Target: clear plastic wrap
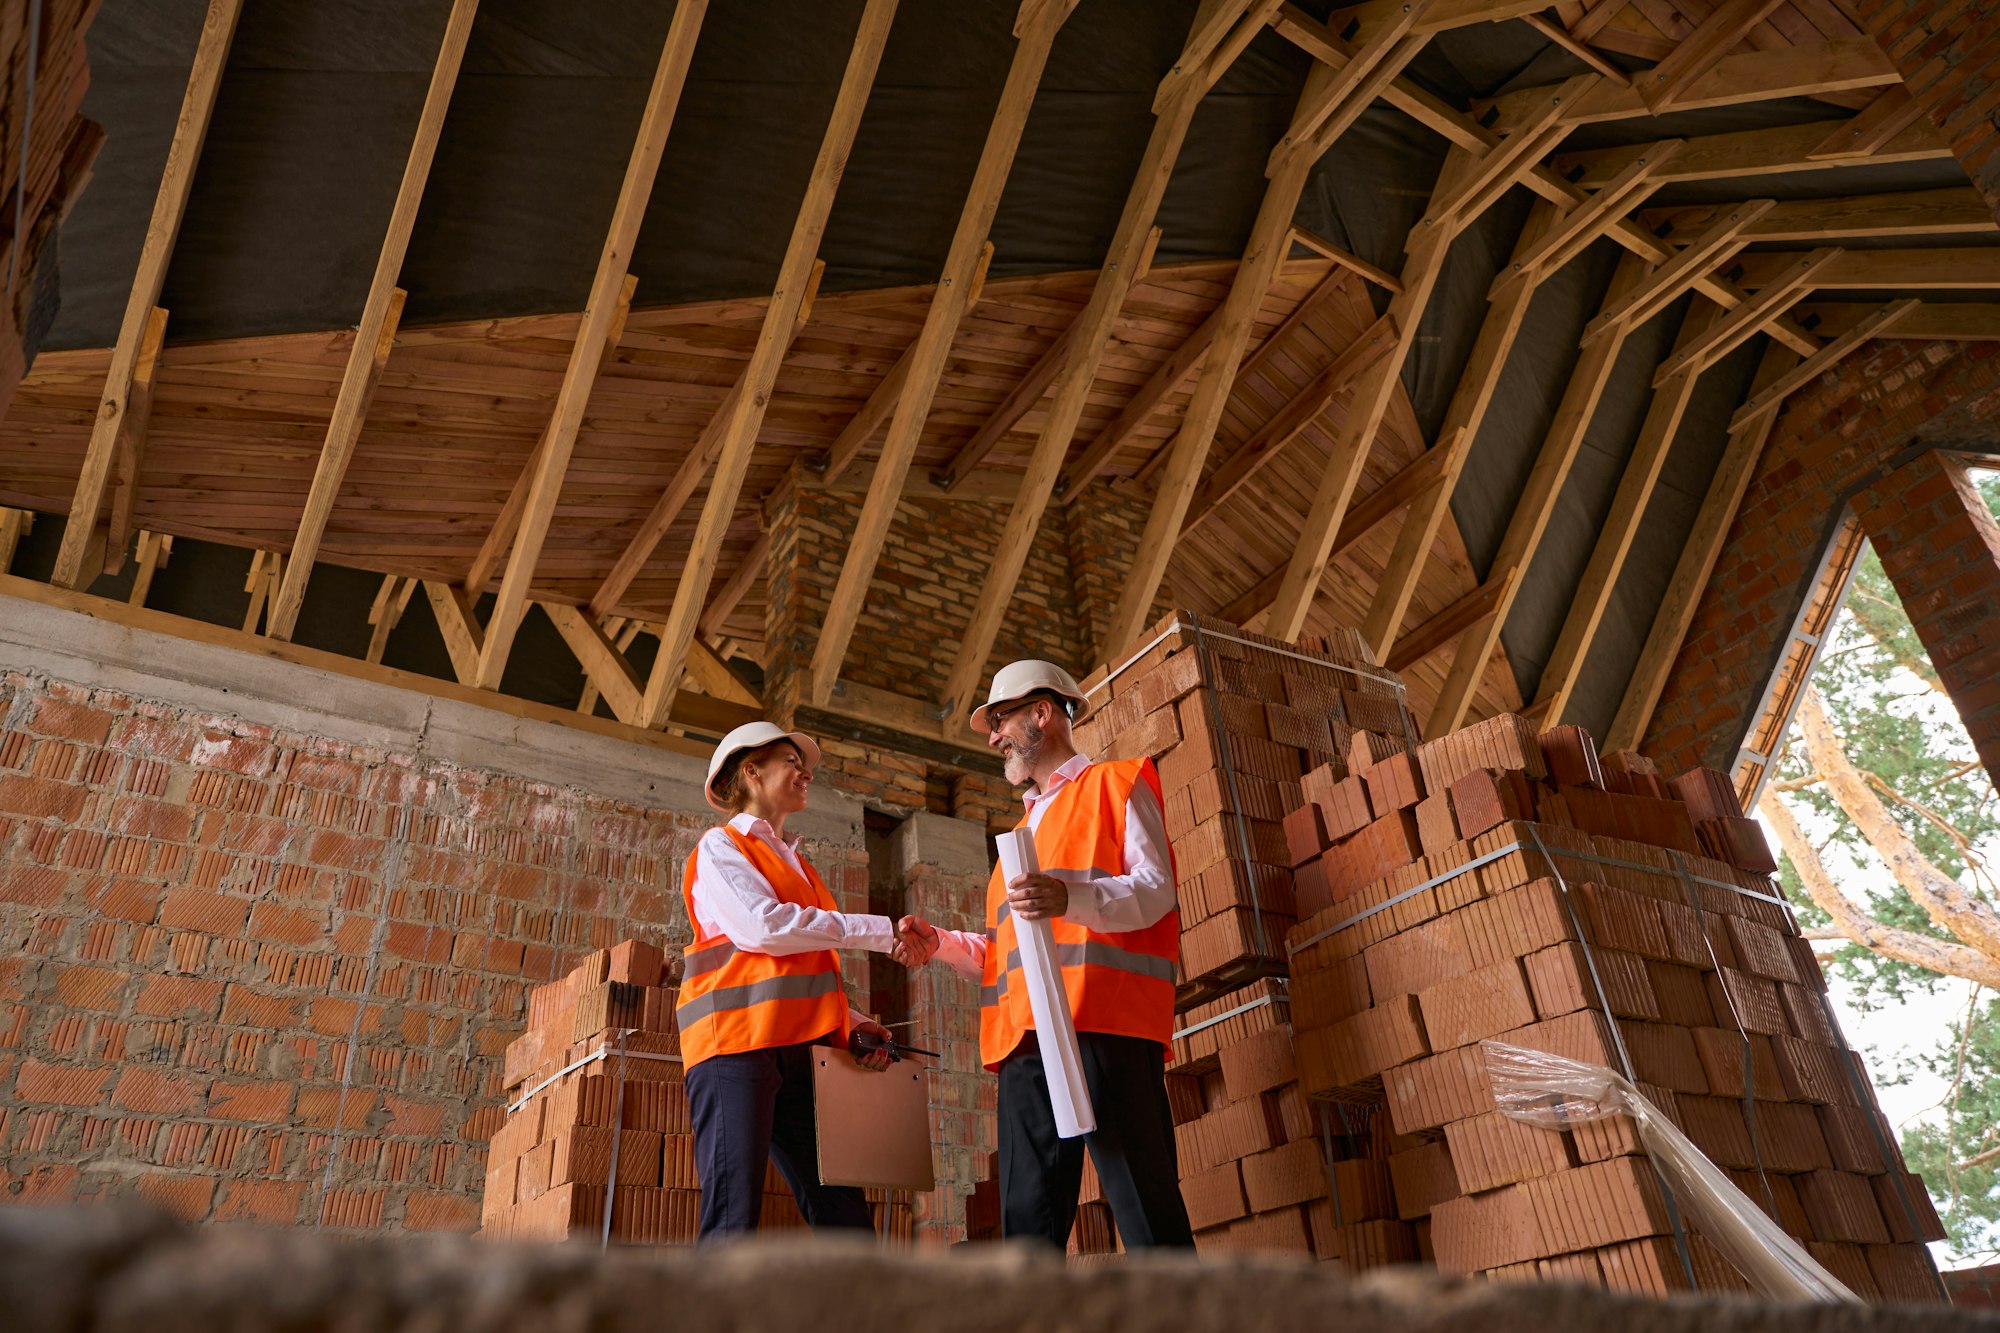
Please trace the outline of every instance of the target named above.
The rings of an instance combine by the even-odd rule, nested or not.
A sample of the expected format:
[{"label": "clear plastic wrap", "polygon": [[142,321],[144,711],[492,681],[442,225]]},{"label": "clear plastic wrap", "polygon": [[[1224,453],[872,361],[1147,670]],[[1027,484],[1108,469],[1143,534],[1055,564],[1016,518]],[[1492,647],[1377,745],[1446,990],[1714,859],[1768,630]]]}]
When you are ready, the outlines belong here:
[{"label": "clear plastic wrap", "polygon": [[1641,1141],[1672,1190],[1677,1203],[1759,1292],[1774,1299],[1861,1304],[1858,1298],[1814,1260],[1807,1251],[1733,1184],[1691,1141],[1626,1079],[1611,1069],[1500,1042],[1486,1041],[1483,1045],[1488,1076],[1498,1109],[1508,1116],[1550,1130],[1622,1115],[1632,1118]]}]

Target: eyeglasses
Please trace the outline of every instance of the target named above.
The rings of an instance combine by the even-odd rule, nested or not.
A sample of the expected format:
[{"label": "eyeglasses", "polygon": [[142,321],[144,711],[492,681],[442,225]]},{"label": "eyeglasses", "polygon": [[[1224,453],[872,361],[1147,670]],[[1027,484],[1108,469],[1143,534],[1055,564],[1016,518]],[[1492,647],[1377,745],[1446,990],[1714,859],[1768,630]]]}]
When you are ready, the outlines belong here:
[{"label": "eyeglasses", "polygon": [[991,733],[997,731],[1013,716],[1033,705],[1037,700],[1029,700],[1014,705],[1003,710],[989,709],[986,729]]}]

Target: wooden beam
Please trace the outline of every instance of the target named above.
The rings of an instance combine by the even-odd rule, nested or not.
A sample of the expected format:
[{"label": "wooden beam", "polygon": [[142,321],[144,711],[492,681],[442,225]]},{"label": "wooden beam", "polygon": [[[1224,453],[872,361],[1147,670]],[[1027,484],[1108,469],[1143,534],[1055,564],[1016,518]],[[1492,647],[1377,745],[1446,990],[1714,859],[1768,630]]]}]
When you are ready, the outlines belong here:
[{"label": "wooden beam", "polygon": [[1019,421],[1038,405],[1054,383],[1059,373],[1077,352],[1077,330],[1088,311],[1087,307],[1078,312],[1057,339],[1015,385],[1006,398],[988,417],[974,435],[943,468],[933,471],[931,479],[941,490],[950,491],[975,470]]},{"label": "wooden beam", "polygon": [[[2000,230],[2000,223],[1978,192],[1970,187],[1950,187],[1941,189],[1846,197],[1779,201],[1741,234],[1749,241],[1813,241],[1869,237],[1929,236],[1964,232],[1984,233]],[[1705,228],[1736,205],[1723,204],[1648,210],[1641,214],[1644,225],[1657,229],[1670,225],[1676,235]]]},{"label": "wooden beam", "polygon": [[1814,275],[1841,257],[1844,251],[1827,246],[1795,260],[1777,280],[1761,288],[1753,299],[1736,308],[1689,345],[1680,348],[1658,369],[1653,382],[1656,389],[1691,367],[1698,371],[1727,355],[1766,323],[1802,300],[1814,287]]},{"label": "wooden beam", "polygon": [[1495,279],[1489,291],[1489,299],[1495,299],[1510,286],[1533,277],[1536,284],[1559,271],[1624,218],[1655,186],[1654,177],[1684,144],[1682,139],[1667,139],[1656,144],[1595,196],[1566,210],[1560,221],[1532,246],[1517,255]]},{"label": "wooden beam", "polygon": [[[1541,279],[1532,276],[1491,299],[1475,344],[1441,424],[1437,446],[1445,451],[1437,482],[1412,502],[1363,623],[1362,634],[1378,661],[1387,661],[1429,560],[1472,445],[1477,438]],[[1537,203],[1516,244],[1516,256],[1532,254],[1560,224],[1554,208],[1545,201]]]},{"label": "wooden beam", "polygon": [[1295,224],[1292,228],[1292,239],[1305,248],[1360,276],[1369,283],[1393,294],[1399,294],[1403,289],[1400,279],[1383,268],[1367,261],[1310,230]]},{"label": "wooden beam", "polygon": [[[1584,346],[1486,577],[1487,584],[1508,570],[1526,571],[1532,562],[1632,326],[1620,325],[1607,337]],[[1522,581],[1517,577],[1507,583],[1492,615],[1473,624],[1458,640],[1446,679],[1425,726],[1425,736],[1432,739],[1459,728],[1483,677]],[[1643,281],[1645,262],[1629,253],[1621,261],[1603,303],[1611,309]]]},{"label": "wooden beam", "polygon": [[[579,608],[561,603],[543,602],[543,609],[571,649],[583,670],[588,683],[596,688],[619,721],[636,726],[642,713],[643,683],[618,647],[595,622]],[[756,705],[753,695],[749,700],[736,700]]]},{"label": "wooden beam", "polygon": [[[1855,35],[1812,45],[1753,51],[1724,57],[1686,87],[1676,101],[1675,110],[1714,108],[1775,99],[1898,86],[1902,75],[1871,36]],[[1573,124],[1578,126],[1654,115],[1638,87],[1607,81],[1572,109]],[[1473,106],[1474,115],[1495,111],[1499,125],[1513,124],[1548,84],[1521,89]],[[1602,3],[1592,10],[1591,18],[1606,8]]]},{"label": "wooden beam", "polygon": [[697,633],[690,641],[687,657],[686,676],[700,692],[760,709],[763,703],[757,691],[744,681],[712,645]]},{"label": "wooden beam", "polygon": [[[547,439],[546,428],[536,443],[469,569],[463,585],[468,593],[476,597],[486,589],[509,551],[541,462]],[[622,336],[636,289],[637,278],[628,273],[623,280],[615,309],[606,332],[600,365],[613,359]]]},{"label": "wooden beam", "polygon": [[100,512],[147,327],[160,296],[243,0],[209,0],[189,77],[168,150],[166,163],[142,244],[136,274],[128,296],[51,581],[72,590],[90,582],[98,570],[84,568]]},{"label": "wooden beam", "polygon": [[[744,365],[652,508],[631,537],[589,603],[592,615],[603,619],[622,598],[709,473],[740,410],[757,363],[754,357]],[[779,363],[809,320],[825,266],[816,258],[778,358]]]},{"label": "wooden beam", "polygon": [[[603,630],[621,656],[627,652],[640,633],[649,628],[644,621],[614,615],[603,622]],[[593,714],[602,692],[586,671],[585,681],[575,711],[586,715]]]},{"label": "wooden beam", "polygon": [[1907,298],[1883,306],[1874,314],[1831,340],[1817,354],[1792,367],[1782,375],[1754,392],[1731,419],[1731,429],[1735,430],[1763,415],[1767,409],[1777,406],[1792,393],[1826,372],[1867,341],[1886,334],[1923,305],[1917,298]]},{"label": "wooden beam", "polygon": [[[1460,147],[1477,150],[1497,140],[1497,136],[1476,126],[1458,107],[1405,77],[1393,80],[1381,95],[1383,100]],[[1342,70],[1353,58],[1353,48],[1325,24],[1289,3],[1281,6],[1271,25],[1275,31],[1321,62]]]},{"label": "wooden beam", "polygon": [[[1779,411],[1782,395],[1770,399],[1755,413],[1732,420],[1728,441],[1679,558],[1664,597],[1604,742],[1605,749],[1638,749],[1681,646]],[[1767,347],[1752,387],[1753,399],[1787,377],[1800,358],[1792,350],[1773,343]]]},{"label": "wooden beam", "polygon": [[1594,48],[1579,40],[1561,23],[1537,14],[1525,14],[1520,20],[1587,65],[1597,73],[1623,87],[1630,87],[1632,82],[1629,74]]},{"label": "wooden beam", "polygon": [[[1200,99],[1192,84],[1182,84],[1158,113],[1091,296],[1070,328],[1070,346],[1055,377],[1055,394],[973,611],[972,618],[957,648],[941,700],[948,718],[964,710],[985,671],[985,665],[1102,360],[1108,339],[1134,281],[1179,151]],[[1197,13],[1195,30],[1199,31],[1204,10]]]},{"label": "wooden beam", "polygon": [[1381,660],[1390,672],[1401,673],[1416,665],[1438,649],[1459,638],[1471,627],[1493,614],[1519,575],[1518,567],[1500,570],[1495,578],[1470,590],[1421,624],[1397,639],[1389,652]]},{"label": "wooden beam", "polygon": [[660,648],[647,681],[642,721],[650,727],[664,724],[681,679],[726,535],[807,286],[819,264],[818,247],[865,107],[896,10],[897,0],[867,0],[779,273],[777,285],[739,396],[717,450],[714,473],[661,635]]},{"label": "wooden beam", "polygon": [[1738,44],[1784,0],[1723,0],[1668,57],[1634,81],[1648,108],[1657,114],[1674,105],[1678,97]]},{"label": "wooden beam", "polygon": [[1191,501],[1180,531],[1183,537],[1215,513],[1252,477],[1310,426],[1358,376],[1390,352],[1401,336],[1392,316],[1385,315],[1370,327],[1276,411],[1219,464]]},{"label": "wooden beam", "polygon": [[698,633],[712,639],[721,637],[724,624],[757,579],[765,573],[770,550],[770,537],[768,531],[763,531],[726,581],[716,589],[703,613]]},{"label": "wooden beam", "polygon": [[270,614],[269,634],[283,640],[291,637],[324,532],[399,324],[405,296],[397,282],[479,1],[454,0],[369,287],[313,479],[294,539],[289,570]]},{"label": "wooden beam", "polygon": [[1618,303],[1608,306],[1584,328],[1581,344],[1586,347],[1615,330],[1627,331],[1649,321],[1721,264],[1726,263],[1748,243],[1743,233],[1776,204],[1772,199],[1750,200],[1716,219],[1682,251],[1663,264]]},{"label": "wooden beam", "polygon": [[969,299],[993,250],[988,235],[1053,43],[1069,12],[1067,8],[1045,6],[1021,16],[1024,23],[938,283],[920,333],[899,365],[908,367],[875,471],[842,562],[842,568],[821,623],[812,658],[809,701],[824,707],[838,678],[925,425]]},{"label": "wooden beam", "polygon": [[708,0],[677,0],[603,246],[579,331],[574,342],[481,648],[475,685],[497,690],[519,624],[526,612],[530,587],[618,305],[618,297],[628,275],[630,258],[684,83]]},{"label": "wooden beam", "polygon": [[0,576],[6,576],[12,563],[20,541],[32,528],[35,517],[33,511],[9,507],[0,507]]},{"label": "wooden beam", "polygon": [[[1934,249],[1848,250],[1815,274],[1813,284],[1820,289],[1986,290],[2000,287],[2000,247],[1955,247]],[[1788,253],[1760,253],[1742,256],[1740,283],[1755,290],[1782,281],[1798,257]]]},{"label": "wooden beam", "polygon": [[1925,114],[1923,105],[1903,86],[1889,88],[1880,93],[1856,116],[1833,131],[1807,154],[1814,161],[1868,159]]},{"label": "wooden beam", "polygon": [[[169,562],[173,541],[171,535],[142,530],[138,533],[135,576],[126,604],[136,607],[144,607],[157,571]],[[0,559],[0,572],[4,572],[5,561]]]},{"label": "wooden beam", "polygon": [[139,474],[143,465],[158,362],[169,312],[156,306],[150,313],[135,366],[127,403],[118,432],[110,481],[110,510],[104,543],[102,563],[104,571],[116,575],[122,568],[126,549],[132,538]]},{"label": "wooden beam", "polygon": [[[1686,146],[1660,177],[1664,183],[1686,183],[1842,168],[1860,160],[1875,164],[1952,160],[1952,150],[1929,120],[1921,120],[1891,137],[1866,159],[1816,159],[1809,155],[1825,140],[1824,122],[1734,132],[1687,139]],[[1646,149],[1645,144],[1560,154],[1551,161],[1551,168],[1586,190],[1601,188]]]},{"label": "wooden beam", "polygon": [[1537,688],[1536,701],[1543,704],[1551,725],[1564,724],[1575,686],[1659,478],[1706,362],[1682,357],[1681,353],[1702,343],[1715,328],[1731,319],[1705,303],[1689,314],[1668,364],[1679,361],[1681,369],[1658,385],[1608,511],[1599,525],[1597,539]]},{"label": "wooden beam", "polygon": [[[1435,480],[1444,465],[1444,451],[1434,446],[1408,463],[1373,492],[1350,506],[1329,556],[1329,566]],[[1221,610],[1221,619],[1245,626],[1268,615],[1286,569],[1281,565]]]},{"label": "wooden beam", "polygon": [[1303,154],[1316,161],[1327,144],[1346,130],[1402,71],[1423,46],[1423,38],[1406,41],[1422,11],[1428,9],[1431,0],[1415,0],[1383,15],[1345,65],[1332,71],[1332,77],[1320,80],[1296,109],[1286,131],[1267,159],[1266,176],[1278,176],[1287,159]]},{"label": "wooden beam", "polygon": [[[1548,8],[1548,0],[1451,0],[1434,0],[1412,30],[1418,35],[1429,36],[1450,29],[1516,18]],[[1337,28],[1352,22],[1360,23],[1365,33],[1391,21],[1404,8],[1405,0],[1367,0],[1363,3],[1336,8],[1329,16],[1329,23]]]},{"label": "wooden beam", "polygon": [[[1421,245],[1407,256],[1401,277],[1406,291],[1390,300],[1387,313],[1401,334],[1387,356],[1377,361],[1356,387],[1302,525],[1300,543],[1289,560],[1267,619],[1266,630],[1278,638],[1297,641],[1332,556],[1352,495],[1394,392],[1425,307],[1440,276],[1452,237],[1448,226],[1429,228]],[[1474,159],[1465,149],[1451,151],[1434,193],[1447,194]]]},{"label": "wooden beam", "polygon": [[[1955,303],[1923,304],[1897,323],[1895,331],[1897,337],[1914,341],[2000,341],[2000,303]],[[1835,336],[1874,314],[1880,307],[1872,303],[1809,302],[1793,308],[1800,316],[1818,321],[1815,328]]]},{"label": "wooden beam", "polygon": [[1550,90],[1534,113],[1515,128],[1512,133],[1481,155],[1470,171],[1442,198],[1435,198],[1406,241],[1405,251],[1416,249],[1427,230],[1446,224],[1453,232],[1470,224],[1545,157],[1569,131],[1563,120],[1566,108],[1600,81],[1595,74],[1578,76]]},{"label": "wooden beam", "polygon": [[479,623],[471,596],[462,589],[439,581],[425,580],[424,588],[459,683],[471,686],[477,684],[486,632]]},{"label": "wooden beam", "polygon": [[1062,475],[1056,494],[1059,501],[1071,500],[1100,473],[1164,400],[1185,385],[1205,358],[1222,323],[1225,305],[1218,305],[1190,337],[1183,341],[1128,400],[1118,416],[1099,433]]},{"label": "wooden beam", "polygon": [[278,551],[256,550],[253,556],[245,586],[250,598],[242,629],[245,634],[255,634],[282,576],[285,559]]},{"label": "wooden beam", "polygon": [[406,610],[421,580],[392,574],[384,577],[367,618],[372,628],[365,660],[371,663],[380,663],[386,651],[387,642]]},{"label": "wooden beam", "polygon": [[[1221,47],[1251,8],[1251,0],[1222,0],[1205,6],[1196,14],[1181,53],[1158,86],[1151,111],[1157,116],[1172,98],[1186,93],[1205,72],[1210,58]],[[1029,16],[1024,13],[1017,17],[1017,36],[1021,35],[1019,29]]]}]

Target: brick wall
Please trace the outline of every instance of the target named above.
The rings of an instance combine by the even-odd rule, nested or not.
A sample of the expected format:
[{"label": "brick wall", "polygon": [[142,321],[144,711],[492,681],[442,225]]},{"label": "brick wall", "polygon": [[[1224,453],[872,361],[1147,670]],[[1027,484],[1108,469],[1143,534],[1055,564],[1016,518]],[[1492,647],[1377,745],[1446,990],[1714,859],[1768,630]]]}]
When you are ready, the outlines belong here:
[{"label": "brick wall", "polygon": [[1768,679],[1846,495],[1892,471],[1918,442],[1991,451],[2000,431],[2000,343],[1928,343],[1885,339],[1797,392],[1788,401],[1757,466],[1641,747],[1671,773],[1699,764],[1730,769],[1742,731]]},{"label": "brick wall", "polygon": [[2000,9],[1979,0],[1855,0],[1850,12],[1866,26],[1903,75],[1905,84],[1943,135],[1974,184],[2000,218],[2000,74]]},{"label": "brick wall", "polygon": [[1923,454],[1855,497],[1855,510],[1987,770],[2000,783],[2000,528],[1957,457],[1932,451]]},{"label": "brick wall", "polygon": [[[475,1222],[486,1138],[499,1121],[500,1050],[524,1028],[527,987],[564,972],[582,952],[634,935],[676,945],[686,940],[679,867],[713,816],[699,801],[699,759],[213,648],[127,632],[75,614],[11,601],[0,615],[0,1204],[146,1196],[191,1219],[249,1219],[347,1230],[468,1228]],[[975,1150],[991,1144],[978,1112],[992,1103],[964,1043],[976,1029],[976,996],[941,974],[919,980],[913,1014],[954,1056],[938,1087],[944,1195],[924,1202],[924,1220],[948,1237]],[[931,817],[903,867],[912,909],[961,923],[988,866],[981,825]],[[809,853],[849,910],[868,910],[869,867],[859,802],[824,789],[799,821]]]}]

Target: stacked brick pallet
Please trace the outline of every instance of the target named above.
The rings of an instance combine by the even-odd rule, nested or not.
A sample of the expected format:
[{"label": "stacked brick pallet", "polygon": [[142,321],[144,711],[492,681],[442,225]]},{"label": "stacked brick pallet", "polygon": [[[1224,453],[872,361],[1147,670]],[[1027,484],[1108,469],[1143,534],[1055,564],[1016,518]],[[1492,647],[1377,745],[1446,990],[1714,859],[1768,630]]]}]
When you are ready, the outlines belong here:
[{"label": "stacked brick pallet", "polygon": [[[1296,646],[1180,612],[1152,630],[1142,651],[1125,665],[1084,682],[1095,709],[1079,730],[1080,747],[1103,758],[1153,757],[1159,767],[1179,886],[1182,945],[1179,1029],[1169,1077],[1185,1198],[1203,1250],[1260,1250],[1330,1258],[1345,1256],[1357,1268],[1412,1257],[1383,1226],[1393,1221],[1386,1169],[1380,1161],[1327,1163],[1327,1151],[1372,1135],[1360,1117],[1341,1125],[1332,1111],[1316,1113],[1296,1081],[1283,938],[1299,912],[1284,819],[1303,800],[1301,778],[1373,765],[1412,733],[1396,685],[1353,634]],[[1091,1243],[1080,1220],[1073,1251]]]},{"label": "stacked brick pallet", "polygon": [[1835,1275],[1867,1299],[1938,1300],[1940,1289],[1922,1242],[1942,1236],[1924,1188],[1902,1163],[1857,1058],[1839,1039],[1814,957],[1771,881],[1772,857],[1722,774],[1698,770],[1666,782],[1638,755],[1599,756],[1589,735],[1572,726],[1537,735],[1534,724],[1508,714],[1406,752],[1390,737],[1357,776],[1358,737],[1348,770],[1307,773],[1302,803],[1286,819],[1301,922],[1292,932],[1291,1012],[1302,1088],[1372,1118],[1375,1154],[1386,1158],[1399,1247],[1448,1269],[1512,1280],[1571,1280],[1642,1292],[1743,1289],[1743,1279],[1673,1203],[1624,1120],[1544,1131],[1498,1114],[1479,1043],[1489,1038],[1628,1071],[1650,1099]]},{"label": "stacked brick pallet", "polygon": [[[660,947],[632,939],[589,955],[566,976],[531,991],[528,1030],[505,1050],[503,1077],[510,1109],[489,1145],[481,1234],[512,1239],[554,1240],[602,1237],[607,1203],[611,1211],[610,1239],[624,1243],[693,1244],[697,1233],[699,1189],[675,1015],[677,997]],[[868,1190],[877,1235],[907,1245],[914,1231],[911,1196],[903,1191]],[[773,1167],[766,1167],[760,1229],[800,1228],[805,1224],[789,1188]]]}]

